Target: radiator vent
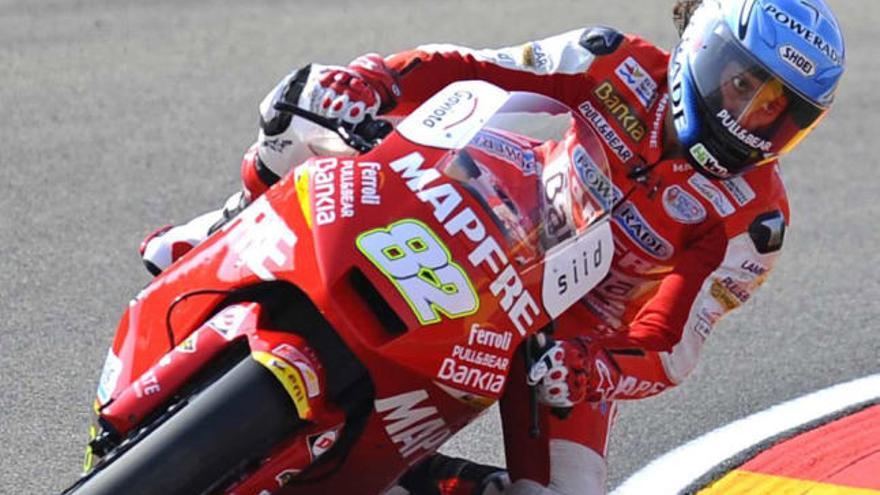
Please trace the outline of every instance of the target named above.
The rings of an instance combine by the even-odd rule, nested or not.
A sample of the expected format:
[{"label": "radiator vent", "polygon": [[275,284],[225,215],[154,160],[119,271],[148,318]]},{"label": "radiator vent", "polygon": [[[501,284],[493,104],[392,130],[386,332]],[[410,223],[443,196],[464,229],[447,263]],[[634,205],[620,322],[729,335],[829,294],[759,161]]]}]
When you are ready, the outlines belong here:
[{"label": "radiator vent", "polygon": [[390,334],[395,335],[399,335],[405,333],[407,328],[404,322],[391,307],[369,280],[359,269],[353,269],[349,277],[353,287],[358,294],[365,302],[370,310]]}]

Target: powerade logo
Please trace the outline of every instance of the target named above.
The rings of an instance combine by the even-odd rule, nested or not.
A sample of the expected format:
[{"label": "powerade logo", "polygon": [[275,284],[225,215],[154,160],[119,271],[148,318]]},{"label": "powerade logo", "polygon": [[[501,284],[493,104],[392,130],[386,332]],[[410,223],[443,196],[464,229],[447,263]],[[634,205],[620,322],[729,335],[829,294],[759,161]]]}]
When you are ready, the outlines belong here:
[{"label": "powerade logo", "polygon": [[586,152],[582,146],[578,145],[575,149],[572,155],[576,170],[581,181],[587,188],[593,197],[600,202],[603,208],[608,209],[622,194],[598,168]]},{"label": "powerade logo", "polygon": [[669,242],[663,238],[652,229],[638,210],[631,202],[627,201],[615,214],[615,218],[618,223],[635,242],[639,246],[649,254],[664,260],[672,257],[673,249]]},{"label": "powerade logo", "polygon": [[685,111],[683,97],[684,99],[683,79],[682,75],[683,69],[684,51],[680,46],[676,50],[675,57],[672,64],[672,87],[670,93],[672,104],[672,109],[675,128],[680,132],[684,131],[688,125],[688,120]]},{"label": "powerade logo", "polygon": [[781,24],[816,48],[821,52],[836,65],[841,65],[842,58],[836,49],[823,38],[796,19],[792,18],[787,12],[780,10],[775,4],[768,4],[764,7],[764,11],[774,19],[777,23]]}]

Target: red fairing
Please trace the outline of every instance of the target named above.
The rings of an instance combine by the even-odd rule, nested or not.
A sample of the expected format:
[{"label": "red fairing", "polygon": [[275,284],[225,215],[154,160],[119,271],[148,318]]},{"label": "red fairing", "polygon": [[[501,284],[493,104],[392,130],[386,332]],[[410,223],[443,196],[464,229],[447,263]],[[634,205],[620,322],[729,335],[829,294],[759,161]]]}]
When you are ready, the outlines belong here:
[{"label": "red fairing", "polygon": [[[273,330],[258,301],[223,307],[223,300],[241,289],[267,283],[290,284],[307,297],[369,372],[375,388],[374,409],[342,467],[330,474],[317,488],[299,487],[297,493],[380,493],[410,465],[416,463],[501,397],[518,343],[550,322],[541,301],[542,270],[519,268],[500,228],[471,194],[442,174],[414,183],[415,177],[448,157],[448,150],[419,146],[393,132],[376,151],[354,158],[312,158],[256,199],[233,220],[162,273],[133,300],[120,323],[99,393],[99,414],[117,433],[126,434],[177,391],[187,379],[230,345],[246,342],[254,358],[280,360],[295,368],[301,386],[292,393],[299,417],[310,420],[309,430],[280,446],[259,470],[235,487],[234,494],[243,495],[286,484],[343,436],[346,417],[325,400],[323,366],[306,341],[292,333]],[[408,294],[383,263],[371,257],[371,250],[400,234],[402,227],[415,231],[426,244],[409,244],[413,256],[441,255],[443,267],[451,267],[468,282],[450,291],[427,306]],[[399,321],[399,326],[382,316],[364,290],[375,290]],[[501,169],[516,169],[509,163],[500,163]],[[362,475],[366,465],[371,466],[369,476]],[[441,191],[452,196],[427,196]],[[532,172],[532,190],[538,184]],[[427,188],[419,194],[416,183]],[[488,154],[480,162],[492,163]]]}]

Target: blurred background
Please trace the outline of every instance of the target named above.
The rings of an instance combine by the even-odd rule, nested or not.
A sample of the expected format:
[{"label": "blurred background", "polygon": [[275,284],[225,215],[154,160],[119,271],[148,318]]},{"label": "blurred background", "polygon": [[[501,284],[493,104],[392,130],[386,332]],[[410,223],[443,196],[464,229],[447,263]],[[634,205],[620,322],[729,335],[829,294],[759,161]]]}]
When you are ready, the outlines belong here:
[{"label": "blurred background", "polygon": [[[118,319],[128,301],[149,279],[136,251],[140,240],[154,228],[215,208],[237,187],[240,156],[256,137],[258,103],[284,74],[309,62],[344,63],[367,50],[387,54],[428,42],[449,42],[478,48],[506,46],[600,23],[639,34],[668,49],[677,39],[671,20],[671,0],[581,1],[296,1],[5,1],[0,1],[0,405],[0,493],[56,493],[78,475],[89,413],[100,369]],[[714,330],[699,368],[687,383],[658,397],[624,405],[611,442],[610,487],[658,455],[713,428],[785,400],[880,370],[878,235],[878,169],[872,147],[879,122],[880,62],[875,45],[880,6],[876,0],[829,0],[846,32],[848,68],[834,110],[816,132],[782,164],[794,214],[780,265],[756,298]],[[485,462],[504,463],[495,409],[451,441],[443,450]]]}]

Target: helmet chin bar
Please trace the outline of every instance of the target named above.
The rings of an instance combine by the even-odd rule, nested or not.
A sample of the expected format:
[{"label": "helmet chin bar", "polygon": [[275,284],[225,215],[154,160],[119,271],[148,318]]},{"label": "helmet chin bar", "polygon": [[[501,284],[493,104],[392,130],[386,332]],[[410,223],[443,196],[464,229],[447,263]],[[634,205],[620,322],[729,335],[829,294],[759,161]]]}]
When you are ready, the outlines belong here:
[{"label": "helmet chin bar", "polygon": [[690,69],[684,49],[679,45],[671,62],[669,81],[671,94],[673,119],[676,136],[685,157],[696,170],[712,178],[725,179],[740,175],[753,166],[745,163],[752,149],[736,141],[720,123],[715,121],[706,104],[699,95],[689,74]]},{"label": "helmet chin bar", "polygon": [[[698,118],[701,122],[698,140],[709,154],[706,164],[701,164],[700,169],[713,177],[721,179],[733,178],[742,174],[753,168],[757,163],[764,160],[763,154],[759,149],[753,148],[741,142],[720,122],[715,114],[711,113],[702,98],[697,98],[697,112]],[[696,159],[703,158],[694,156],[693,150],[688,149],[692,158]],[[710,165],[713,157],[717,165]]]}]

